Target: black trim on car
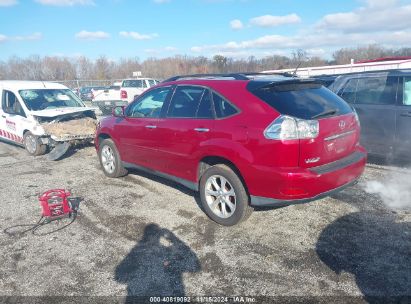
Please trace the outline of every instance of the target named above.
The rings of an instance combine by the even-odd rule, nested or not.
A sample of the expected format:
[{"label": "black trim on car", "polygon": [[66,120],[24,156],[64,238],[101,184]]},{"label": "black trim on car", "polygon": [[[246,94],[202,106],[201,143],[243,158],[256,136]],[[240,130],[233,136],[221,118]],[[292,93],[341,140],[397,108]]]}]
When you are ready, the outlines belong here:
[{"label": "black trim on car", "polygon": [[172,175],[168,174],[155,170],[142,166],[126,162],[122,162],[122,165],[126,168],[134,168],[150,174],[151,174],[170,180],[180,184],[194,191],[199,191],[199,189],[198,184]]},{"label": "black trim on car", "polygon": [[367,154],[362,152],[357,151],[344,158],[340,159],[336,161],[308,169],[311,171],[317,174],[323,174],[335,171],[349,166],[356,163],[365,158],[366,158]]},{"label": "black trim on car", "polygon": [[257,196],[250,196],[251,200],[251,206],[256,207],[277,207],[286,206],[305,203],[313,201],[318,200],[331,195],[343,190],[344,189],[357,183],[358,179],[353,180],[339,187],[320,194],[316,196],[309,198],[305,199],[285,200],[281,200],[263,197]]}]

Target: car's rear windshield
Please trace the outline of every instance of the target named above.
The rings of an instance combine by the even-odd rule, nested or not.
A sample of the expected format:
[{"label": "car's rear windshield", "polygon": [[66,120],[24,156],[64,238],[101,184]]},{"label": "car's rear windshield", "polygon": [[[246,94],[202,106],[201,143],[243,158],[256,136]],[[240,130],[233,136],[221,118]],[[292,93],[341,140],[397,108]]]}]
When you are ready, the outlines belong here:
[{"label": "car's rear windshield", "polygon": [[145,83],[141,79],[139,80],[124,80],[122,84],[122,87],[134,87],[141,88],[143,87]]},{"label": "car's rear windshield", "polygon": [[302,119],[314,119],[346,114],[352,112],[351,108],[345,101],[329,90],[318,83],[286,83],[282,84],[269,85],[250,91],[255,95],[268,104],[280,113]]}]

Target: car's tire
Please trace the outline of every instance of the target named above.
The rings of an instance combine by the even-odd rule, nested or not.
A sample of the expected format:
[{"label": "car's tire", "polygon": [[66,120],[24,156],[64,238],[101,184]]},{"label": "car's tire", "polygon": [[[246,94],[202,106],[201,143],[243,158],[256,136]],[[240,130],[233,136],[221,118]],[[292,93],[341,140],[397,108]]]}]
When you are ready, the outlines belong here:
[{"label": "car's tire", "polygon": [[128,172],[123,166],[119,153],[114,143],[111,139],[104,139],[100,144],[98,154],[101,166],[105,175],[109,177],[114,178],[125,176]]},{"label": "car's tire", "polygon": [[30,155],[35,156],[45,155],[47,149],[47,145],[44,145],[40,140],[38,136],[34,135],[29,131],[25,132],[23,138],[23,143],[26,150]]},{"label": "car's tire", "polygon": [[202,207],[208,216],[217,223],[226,226],[232,226],[241,222],[249,217],[253,210],[249,203],[249,197],[243,183],[239,177],[229,166],[222,164],[218,164],[208,168],[201,177],[199,188]]}]

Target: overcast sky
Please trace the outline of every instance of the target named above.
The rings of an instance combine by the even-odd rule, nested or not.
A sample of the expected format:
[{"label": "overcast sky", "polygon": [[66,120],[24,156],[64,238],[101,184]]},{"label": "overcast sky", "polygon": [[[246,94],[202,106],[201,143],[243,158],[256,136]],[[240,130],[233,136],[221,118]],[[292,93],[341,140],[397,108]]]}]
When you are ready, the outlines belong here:
[{"label": "overcast sky", "polygon": [[129,0],[0,0],[0,60],[4,60],[14,55],[24,57],[32,55],[49,56],[87,56],[94,59],[103,54],[114,60],[124,57],[137,57],[143,60],[149,57],[164,57],[176,55],[202,56],[211,57],[216,54],[239,58],[251,56],[262,57],[275,54],[288,55],[294,50],[301,48],[307,50],[309,54],[329,58],[334,49],[376,43],[391,47],[411,47],[411,1],[391,0],[346,0],[342,1],[320,0]]}]

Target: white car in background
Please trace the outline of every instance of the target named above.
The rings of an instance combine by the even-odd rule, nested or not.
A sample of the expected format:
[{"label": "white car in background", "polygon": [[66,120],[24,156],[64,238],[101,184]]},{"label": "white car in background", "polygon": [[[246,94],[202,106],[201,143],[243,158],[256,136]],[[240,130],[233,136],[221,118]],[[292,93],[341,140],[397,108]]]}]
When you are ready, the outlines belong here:
[{"label": "white car in background", "polygon": [[65,154],[72,145],[86,141],[91,142],[94,138],[97,122],[95,113],[93,108],[86,107],[79,97],[64,85],[50,82],[34,81],[0,81],[0,94],[1,98],[0,113],[0,139],[24,146],[29,154],[35,156],[45,154],[49,148],[49,159],[56,160]]},{"label": "white car in background", "polygon": [[105,101],[120,100],[120,96],[121,82],[114,82],[113,85],[101,88],[102,89],[93,89],[91,90],[92,94],[92,101],[96,102],[99,101]]},{"label": "white car in background", "polygon": [[159,82],[160,81],[150,78],[133,78],[129,79],[125,79],[122,81],[120,94],[121,100],[126,101],[128,102],[126,103],[131,103],[136,97],[142,94],[145,90],[158,84]]}]

